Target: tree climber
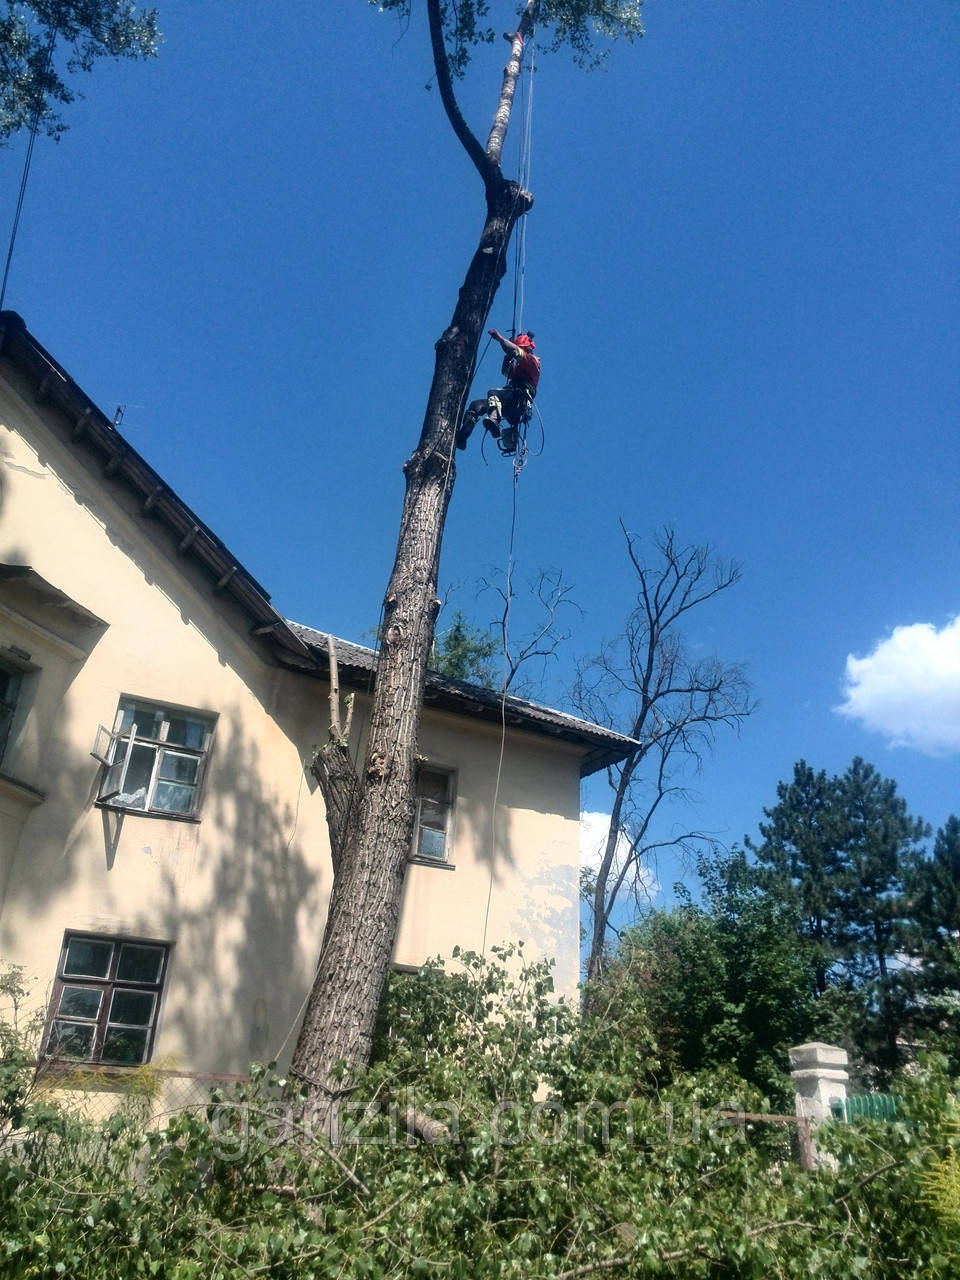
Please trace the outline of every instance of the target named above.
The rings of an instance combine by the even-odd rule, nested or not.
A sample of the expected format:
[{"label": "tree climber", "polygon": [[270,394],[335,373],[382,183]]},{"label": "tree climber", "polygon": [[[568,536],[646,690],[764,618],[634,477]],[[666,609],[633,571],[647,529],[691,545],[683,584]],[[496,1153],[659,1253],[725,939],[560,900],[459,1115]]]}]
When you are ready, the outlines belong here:
[{"label": "tree climber", "polygon": [[[535,347],[532,332],[521,333],[512,341],[503,337],[496,329],[489,329],[489,336],[498,341],[504,352],[502,372],[507,378],[507,386],[490,390],[485,398],[473,401],[466,411],[456,439],[457,449],[464,449],[480,414],[485,414],[483,421],[485,427],[498,442],[502,453],[511,454],[516,451],[518,440],[518,428],[529,412],[536,393],[540,375],[540,359],[533,354]],[[502,418],[508,425],[501,430]]]}]

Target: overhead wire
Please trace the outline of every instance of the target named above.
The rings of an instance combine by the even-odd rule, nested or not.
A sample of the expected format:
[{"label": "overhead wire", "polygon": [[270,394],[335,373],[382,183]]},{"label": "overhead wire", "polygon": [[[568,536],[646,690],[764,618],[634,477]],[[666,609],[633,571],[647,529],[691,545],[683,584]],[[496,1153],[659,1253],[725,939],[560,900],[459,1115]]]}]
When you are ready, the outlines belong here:
[{"label": "overhead wire", "polygon": [[[33,118],[13,221],[11,234],[0,289],[0,309],[2,309],[25,195],[40,118],[46,101],[41,93]],[[45,78],[51,67],[58,29],[54,28],[49,37],[44,66],[41,80]]]}]

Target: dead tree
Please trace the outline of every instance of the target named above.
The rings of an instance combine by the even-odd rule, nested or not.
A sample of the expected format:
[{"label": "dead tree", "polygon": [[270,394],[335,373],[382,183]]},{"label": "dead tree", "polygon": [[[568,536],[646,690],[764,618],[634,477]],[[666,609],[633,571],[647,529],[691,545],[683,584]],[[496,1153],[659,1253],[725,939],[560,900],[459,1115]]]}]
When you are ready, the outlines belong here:
[{"label": "dead tree", "polygon": [[738,726],[753,709],[744,668],[715,658],[693,659],[685,648],[681,628],[687,614],[738,583],[740,568],[717,559],[708,547],[678,546],[673,531],[666,528],[653,539],[657,557],[650,564],[641,560],[638,541],[621,524],[638,584],[636,602],[628,617],[622,637],[579,671],[575,699],[581,714],[635,738],[641,745],[607,773],[613,793],[611,818],[592,891],[592,930],[587,979],[600,979],[611,916],[626,891],[640,897],[650,857],[661,848],[688,845],[707,838],[692,829],[655,840],[650,835],[669,800],[683,793],[685,772],[691,765],[699,769],[703,752],[712,746],[718,725]]}]

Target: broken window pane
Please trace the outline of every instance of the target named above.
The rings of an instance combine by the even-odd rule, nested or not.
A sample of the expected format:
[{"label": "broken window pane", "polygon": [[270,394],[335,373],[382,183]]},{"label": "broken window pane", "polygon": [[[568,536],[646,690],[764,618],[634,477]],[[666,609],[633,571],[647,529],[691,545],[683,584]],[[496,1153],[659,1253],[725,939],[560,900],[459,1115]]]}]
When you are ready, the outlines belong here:
[{"label": "broken window pane", "polygon": [[50,1056],[85,1059],[89,1059],[92,1055],[96,1026],[58,1021],[53,1024],[47,1051]]}]

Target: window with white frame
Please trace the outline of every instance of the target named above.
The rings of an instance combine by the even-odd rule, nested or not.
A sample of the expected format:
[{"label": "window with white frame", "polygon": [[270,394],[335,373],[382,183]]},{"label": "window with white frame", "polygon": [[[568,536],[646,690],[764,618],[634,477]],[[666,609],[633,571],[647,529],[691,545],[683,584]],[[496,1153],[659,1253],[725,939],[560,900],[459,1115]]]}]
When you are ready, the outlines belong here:
[{"label": "window with white frame", "polygon": [[413,857],[435,861],[449,861],[452,848],[452,821],[455,776],[453,772],[424,766],[419,769],[417,781],[417,809],[413,851]]},{"label": "window with white frame", "polygon": [[68,932],[64,939],[51,1002],[44,1052],[47,1058],[127,1066],[137,1066],[150,1059],[169,954],[169,945],[152,941]]},{"label": "window with white frame", "polygon": [[99,801],[117,808],[189,817],[198,812],[203,773],[212,738],[214,717],[124,698],[120,701],[112,733],[100,725],[92,754],[104,765],[99,794]]},{"label": "window with white frame", "polygon": [[8,663],[0,661],[0,765],[2,762],[7,746],[21,688],[22,672]]}]

